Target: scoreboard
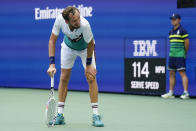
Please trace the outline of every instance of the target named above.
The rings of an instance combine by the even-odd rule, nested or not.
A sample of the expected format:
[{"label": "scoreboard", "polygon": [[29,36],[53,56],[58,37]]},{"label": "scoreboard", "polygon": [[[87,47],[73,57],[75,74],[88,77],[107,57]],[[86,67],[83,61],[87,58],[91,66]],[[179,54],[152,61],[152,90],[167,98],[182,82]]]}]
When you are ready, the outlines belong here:
[{"label": "scoreboard", "polygon": [[167,52],[166,43],[166,38],[127,38],[125,39],[124,48],[124,53],[125,51],[124,58],[124,91],[128,93],[147,94],[161,95],[161,94],[165,93],[166,89],[166,56]]}]

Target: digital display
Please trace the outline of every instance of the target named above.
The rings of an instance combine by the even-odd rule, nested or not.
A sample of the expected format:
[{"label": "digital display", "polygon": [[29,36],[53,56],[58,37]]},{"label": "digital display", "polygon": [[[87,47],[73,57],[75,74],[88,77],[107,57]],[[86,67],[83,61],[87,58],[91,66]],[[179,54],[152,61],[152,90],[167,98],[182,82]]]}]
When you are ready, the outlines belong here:
[{"label": "digital display", "polygon": [[164,38],[131,38],[133,39],[129,38],[125,40],[125,53],[124,66],[125,64],[124,71],[125,77],[124,84],[125,92],[133,93],[146,94],[152,94],[159,95],[165,93],[166,89],[166,52],[161,52],[161,50],[165,50],[166,51],[166,39]]},{"label": "digital display", "polygon": [[154,59],[134,58],[136,59],[125,58],[125,92],[135,93],[146,94],[154,94],[159,95],[165,93],[166,89],[166,72],[165,63],[166,63],[165,59],[161,58],[160,59],[156,58]]}]

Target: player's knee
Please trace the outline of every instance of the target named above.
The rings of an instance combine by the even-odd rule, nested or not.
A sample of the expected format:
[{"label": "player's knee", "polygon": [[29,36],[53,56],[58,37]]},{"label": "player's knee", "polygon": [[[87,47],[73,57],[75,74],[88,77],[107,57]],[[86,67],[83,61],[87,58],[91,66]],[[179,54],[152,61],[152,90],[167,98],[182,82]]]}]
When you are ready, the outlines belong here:
[{"label": "player's knee", "polygon": [[94,83],[92,82],[94,81],[87,78],[87,82],[90,84]]},{"label": "player's knee", "polygon": [[180,71],[179,73],[181,76],[182,77],[186,77],[186,72],[184,71]]},{"label": "player's knee", "polygon": [[175,71],[170,71],[170,77],[175,77],[175,73],[176,75]]},{"label": "player's knee", "polygon": [[93,78],[91,79],[86,76],[86,81],[87,79],[88,84],[92,84],[95,80],[95,78]]},{"label": "player's knee", "polygon": [[92,80],[90,79],[85,75],[86,77],[86,79],[88,83],[92,83]]},{"label": "player's knee", "polygon": [[62,82],[68,83],[70,78],[70,75],[66,74],[61,74],[61,77],[60,78]]}]

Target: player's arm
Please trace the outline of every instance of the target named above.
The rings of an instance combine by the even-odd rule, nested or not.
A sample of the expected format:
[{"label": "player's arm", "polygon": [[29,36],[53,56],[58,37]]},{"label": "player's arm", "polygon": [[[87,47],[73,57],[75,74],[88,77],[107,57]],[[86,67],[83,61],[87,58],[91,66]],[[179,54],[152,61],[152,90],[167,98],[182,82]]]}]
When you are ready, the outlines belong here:
[{"label": "player's arm", "polygon": [[[88,44],[87,51],[87,55],[86,64],[86,68],[87,68],[91,67],[93,55],[95,45],[94,40],[93,38]],[[93,73],[95,76],[96,72],[95,72],[90,72]]]},{"label": "player's arm", "polygon": [[[94,40],[93,38],[88,44],[87,51],[86,67],[86,71],[85,71],[87,78],[87,79],[92,80],[94,80],[96,75],[96,69],[91,65],[92,63],[93,54],[95,45]],[[89,73],[92,75],[87,74]]]},{"label": "player's arm", "polygon": [[92,59],[94,48],[95,44],[93,39],[88,43],[87,52],[87,66],[91,64],[92,62],[92,60],[88,61],[88,59]]},{"label": "player's arm", "polygon": [[96,71],[95,67],[92,66],[93,56],[94,48],[95,44],[92,31],[89,23],[87,21],[85,27],[83,27],[83,34],[84,40],[88,43],[87,50],[86,66],[86,68],[85,73],[88,80],[93,80],[95,79]]},{"label": "player's arm", "polygon": [[48,48],[49,46],[49,53],[50,65],[48,71],[47,71],[50,77],[51,75],[51,77],[56,73],[55,62],[55,49],[56,41],[58,37],[59,36],[57,36],[53,33],[52,32],[49,40]]},{"label": "player's arm", "polygon": [[56,41],[60,32],[61,28],[61,16],[59,15],[56,19],[52,29],[52,32],[50,37],[48,46],[49,50],[49,55],[50,65],[47,71],[50,77],[51,75],[51,77],[56,73],[55,62],[55,47]]},{"label": "player's arm", "polygon": [[184,29],[182,31],[182,37],[184,40],[185,54],[187,55],[189,47],[189,36],[188,32]]},{"label": "player's arm", "polygon": [[185,48],[185,53],[187,54],[188,53],[189,45],[189,39],[188,38],[184,40]]},{"label": "player's arm", "polygon": [[48,44],[49,50],[49,57],[54,56],[55,56],[55,47],[56,41],[58,37],[59,36],[57,36],[53,33],[52,32],[49,40],[49,46]]}]

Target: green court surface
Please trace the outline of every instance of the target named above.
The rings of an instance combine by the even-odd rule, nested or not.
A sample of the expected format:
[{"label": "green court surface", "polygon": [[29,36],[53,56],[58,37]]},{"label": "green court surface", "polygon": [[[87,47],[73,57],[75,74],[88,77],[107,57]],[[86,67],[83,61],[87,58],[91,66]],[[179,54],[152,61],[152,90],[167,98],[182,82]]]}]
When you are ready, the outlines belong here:
[{"label": "green court surface", "polygon": [[[68,92],[68,96],[65,107],[65,113],[66,125],[61,126],[57,126],[48,128],[45,124],[44,121],[45,105],[48,99],[49,90],[31,89],[12,89],[0,88],[0,131],[196,131],[196,99],[182,100],[178,98],[166,100],[159,97],[151,96],[130,95],[99,93],[99,112],[103,117],[103,121],[106,127],[92,127],[91,124],[92,111],[88,93],[86,92],[74,92],[72,91]],[[57,91],[55,91],[55,96],[57,99]]]}]

